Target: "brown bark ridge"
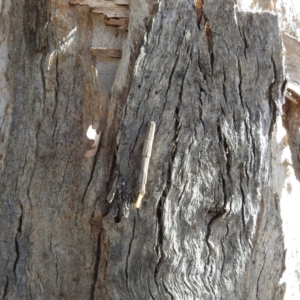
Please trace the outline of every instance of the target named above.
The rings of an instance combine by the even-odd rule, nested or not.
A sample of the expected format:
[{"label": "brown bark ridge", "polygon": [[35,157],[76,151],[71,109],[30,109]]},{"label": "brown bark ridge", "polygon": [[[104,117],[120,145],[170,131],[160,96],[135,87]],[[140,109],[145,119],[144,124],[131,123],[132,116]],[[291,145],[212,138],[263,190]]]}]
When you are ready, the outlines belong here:
[{"label": "brown bark ridge", "polygon": [[[0,185],[0,298],[8,299],[283,299],[284,289],[278,284],[284,269],[284,251],[281,224],[276,194],[272,189],[270,142],[273,127],[282,97],[282,45],[277,16],[267,13],[243,13],[234,11],[234,1],[203,1],[200,20],[193,1],[184,0],[162,1],[129,1],[129,17],[128,34],[105,26],[105,17],[92,13],[88,6],[69,5],[67,0],[23,0],[11,2],[9,13],[9,65],[7,73],[12,107],[10,128]],[[149,121],[157,123],[148,173],[146,193],[139,211],[133,207],[138,194],[143,146]],[[85,133],[91,123],[101,134],[99,149],[93,160],[83,157],[90,145]],[[122,58],[92,57],[90,49],[97,47],[122,50]]]}]

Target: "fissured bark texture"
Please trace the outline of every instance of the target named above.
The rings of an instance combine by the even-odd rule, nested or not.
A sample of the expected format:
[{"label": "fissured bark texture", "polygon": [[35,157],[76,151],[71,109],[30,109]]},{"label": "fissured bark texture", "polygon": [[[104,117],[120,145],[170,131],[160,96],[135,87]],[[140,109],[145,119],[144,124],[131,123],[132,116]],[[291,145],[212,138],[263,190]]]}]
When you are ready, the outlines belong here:
[{"label": "fissured bark texture", "polygon": [[[270,145],[272,126],[281,103],[282,68],[282,46],[277,16],[265,13],[242,13],[234,10],[234,1],[203,1],[201,17],[198,21],[193,1],[184,0],[160,1],[130,1],[130,22],[127,36],[104,27],[104,21],[89,12],[88,7],[69,6],[68,1],[26,0],[11,3],[9,47],[10,58],[8,74],[12,105],[10,132],[0,186],[0,296],[5,299],[235,299],[282,299],[284,289],[278,284],[284,268],[284,249],[277,195],[271,188]],[[145,193],[140,210],[133,207],[138,193],[142,148],[149,120],[157,124]],[[97,39],[98,44],[114,40],[120,48],[123,42],[123,60],[105,59],[100,62],[93,61],[90,54],[96,32],[101,27],[104,34]],[[91,123],[102,134],[98,152],[92,160],[83,157],[89,144],[84,132]]]}]

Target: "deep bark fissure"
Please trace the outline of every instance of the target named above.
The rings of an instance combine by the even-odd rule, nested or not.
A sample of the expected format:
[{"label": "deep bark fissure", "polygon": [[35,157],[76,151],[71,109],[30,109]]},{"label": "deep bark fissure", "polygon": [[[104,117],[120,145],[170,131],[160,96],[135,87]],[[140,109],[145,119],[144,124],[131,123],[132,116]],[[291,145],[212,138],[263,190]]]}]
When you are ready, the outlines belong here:
[{"label": "deep bark fissure", "polygon": [[129,278],[130,274],[129,269],[129,260],[131,253],[132,249],[132,245],[134,240],[136,228],[136,216],[134,216],[133,222],[133,226],[132,235],[131,239],[129,243],[128,250],[126,258],[125,274],[126,276],[126,285],[128,293],[131,294],[133,300],[135,298],[134,295],[133,291],[130,285],[129,284]]},{"label": "deep bark fissure", "polygon": [[239,81],[238,86],[238,90],[241,106],[242,104],[243,109],[245,109],[244,105],[244,101],[242,89],[243,80],[242,79],[242,71],[240,59],[237,54],[238,71]]},{"label": "deep bark fissure", "polygon": [[166,188],[165,188],[157,204],[156,211],[157,224],[156,243],[155,248],[156,254],[158,258],[154,271],[154,281],[157,287],[158,291],[160,290],[160,285],[158,281],[159,271],[164,258],[163,246],[164,238],[164,221],[163,217],[164,201],[167,195],[166,190]]},{"label": "deep bark fissure", "polygon": [[9,282],[9,278],[6,274],[6,280],[4,288],[3,295],[2,296],[3,300],[5,300],[5,299],[7,295],[8,288]]},{"label": "deep bark fissure", "polygon": [[219,217],[222,217],[226,212],[226,208],[228,200],[228,195],[226,189],[226,182],[223,176],[222,175],[221,181],[222,179],[222,184],[223,200],[223,205],[222,207],[218,209],[218,213]]},{"label": "deep bark fissure", "polygon": [[272,82],[269,87],[268,93],[269,99],[269,106],[271,114],[271,122],[269,131],[269,135],[270,139],[272,138],[272,134],[276,120],[277,113],[276,104],[276,99],[274,99],[273,94],[274,87],[278,80],[277,78],[277,74],[276,65],[274,60],[273,53],[271,55],[271,62],[273,70],[274,78]]},{"label": "deep bark fissure", "polygon": [[99,152],[101,148],[101,140],[99,143],[99,146],[95,155],[93,159],[93,163],[92,168],[91,170],[89,179],[86,185],[85,189],[81,198],[81,204],[85,203],[84,202],[85,197],[92,181],[93,180],[93,176],[95,171],[95,168],[97,164],[97,155]]},{"label": "deep bark fissure", "polygon": [[15,236],[15,250],[16,256],[13,267],[13,271],[15,275],[15,279],[17,280],[17,273],[16,271],[17,265],[19,261],[21,253],[20,252],[20,247],[18,239],[19,239],[22,232],[23,214],[23,207],[21,203],[20,202],[21,215],[20,213],[19,220],[17,230],[17,232]]},{"label": "deep bark fissure", "polygon": [[226,170],[226,174],[228,178],[228,179],[232,181],[231,174],[230,174],[232,162],[231,155],[231,150],[227,142],[226,137],[227,136],[223,135],[223,145],[225,157],[226,165],[225,163]]},{"label": "deep bark fissure", "polygon": [[[244,191],[242,185],[242,179],[240,182],[240,190],[242,198],[242,211],[241,209],[242,215],[243,226],[243,230],[245,233],[246,226],[245,211],[246,199]],[[241,179],[242,177],[242,172],[241,170],[240,177]]]},{"label": "deep bark fissure", "polygon": [[[239,27],[240,36],[241,36],[244,42],[245,47],[244,48],[244,56],[246,60],[247,57],[247,53],[248,47],[249,49],[248,43],[244,29],[242,29],[239,25],[238,29]],[[241,29],[242,31],[241,33],[240,31]]]},{"label": "deep bark fissure", "polygon": [[160,261],[161,258],[163,253],[162,254],[163,240],[164,240],[163,235],[163,198],[164,196],[165,198],[165,192],[163,192],[163,196],[159,200],[156,210],[157,226],[158,229],[157,232],[156,246],[155,247],[156,253],[158,257],[158,261],[156,265],[155,271],[154,273],[155,277],[157,276],[159,267]]},{"label": "deep bark fissure", "polygon": [[93,280],[91,288],[91,295],[90,293],[91,300],[94,300],[95,298],[95,291],[98,279],[98,275],[100,266],[101,254],[101,249],[102,245],[101,244],[102,231],[101,229],[98,235],[96,251],[96,258],[94,268]]},{"label": "deep bark fissure", "polygon": [[[45,63],[46,57],[46,53],[45,50],[42,54],[42,56],[40,60],[40,71],[43,87],[43,103],[45,103],[46,97],[46,84],[45,75],[43,67]],[[43,106],[44,105],[41,105],[41,111]]]}]

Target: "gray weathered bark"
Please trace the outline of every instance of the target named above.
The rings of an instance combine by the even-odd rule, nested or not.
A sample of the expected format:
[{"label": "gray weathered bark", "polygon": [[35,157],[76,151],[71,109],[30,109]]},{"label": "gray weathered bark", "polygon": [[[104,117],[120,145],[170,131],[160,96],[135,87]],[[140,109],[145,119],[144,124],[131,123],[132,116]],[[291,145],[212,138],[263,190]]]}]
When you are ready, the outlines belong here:
[{"label": "gray weathered bark", "polygon": [[[2,6],[8,10],[0,16],[3,28],[7,31],[8,63],[7,84],[10,95],[6,107],[11,108],[4,134],[3,166],[0,188],[0,296],[6,299],[283,299],[284,288],[278,284],[284,269],[284,249],[277,192],[273,189],[270,144],[273,126],[281,103],[283,75],[281,38],[277,17],[267,13],[243,13],[234,10],[234,1],[203,1],[201,17],[199,21],[192,0],[160,1],[130,1],[128,34],[105,26],[103,16],[91,13],[87,6],[70,6],[67,1],[23,0],[18,2],[3,1]],[[139,211],[133,206],[138,194],[142,147],[149,121],[154,121],[157,126],[150,163],[146,191]],[[94,159],[86,159],[84,155],[89,145],[85,133],[90,123],[102,132],[99,149]],[[123,42],[122,61],[115,58],[95,58],[90,52],[90,47],[120,48]]]}]

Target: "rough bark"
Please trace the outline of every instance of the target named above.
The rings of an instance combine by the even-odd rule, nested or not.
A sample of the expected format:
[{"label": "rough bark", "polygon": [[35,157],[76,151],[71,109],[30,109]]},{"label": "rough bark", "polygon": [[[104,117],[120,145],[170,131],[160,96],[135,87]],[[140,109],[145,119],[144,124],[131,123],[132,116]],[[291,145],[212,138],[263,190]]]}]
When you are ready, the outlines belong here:
[{"label": "rough bark", "polygon": [[284,55],[285,73],[286,79],[285,98],[286,102],[283,106],[283,115],[277,119],[272,146],[272,163],[274,188],[278,193],[280,204],[283,227],[284,242],[286,251],[285,258],[285,270],[281,281],[285,286],[285,299],[291,300],[300,298],[299,284],[300,280],[299,272],[300,266],[300,259],[299,255],[300,247],[300,221],[296,213],[300,210],[299,199],[300,190],[299,171],[300,166],[299,159],[299,110],[299,102],[300,88],[299,71],[300,19],[300,5],[299,1],[291,0],[238,0],[237,4],[240,9],[254,11],[268,10],[280,15],[280,25],[283,31]]},{"label": "rough bark", "polygon": [[298,0],[237,0],[236,3],[240,10],[261,11],[267,11],[277,13],[280,17],[280,25],[283,30],[291,35],[300,38],[300,6]]},{"label": "rough bark", "polygon": [[[278,284],[284,269],[284,249],[277,191],[273,188],[271,162],[271,136],[282,95],[282,45],[277,16],[266,13],[244,13],[234,10],[234,1],[203,1],[200,17],[192,1],[184,0],[154,2],[130,0],[128,34],[117,29],[105,27],[104,17],[91,12],[88,6],[69,6],[68,1],[24,0],[15,2],[3,1],[4,8],[9,6],[9,25],[7,82],[10,94],[8,105],[12,107],[9,133],[6,137],[0,188],[0,296],[7,299],[283,299],[284,289]],[[146,191],[140,209],[136,210],[133,205],[138,195],[143,144],[149,120],[157,124],[150,163]],[[94,159],[86,159],[84,154],[89,146],[85,133],[90,123],[101,132],[100,147]],[[90,49],[94,47],[120,49],[123,42],[122,59],[92,56]],[[70,115],[80,116],[82,122]]]}]

